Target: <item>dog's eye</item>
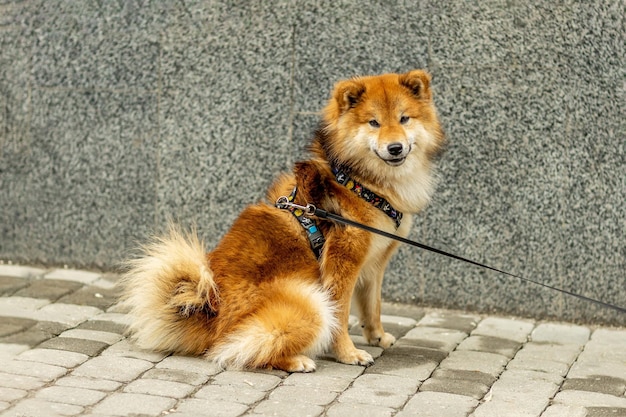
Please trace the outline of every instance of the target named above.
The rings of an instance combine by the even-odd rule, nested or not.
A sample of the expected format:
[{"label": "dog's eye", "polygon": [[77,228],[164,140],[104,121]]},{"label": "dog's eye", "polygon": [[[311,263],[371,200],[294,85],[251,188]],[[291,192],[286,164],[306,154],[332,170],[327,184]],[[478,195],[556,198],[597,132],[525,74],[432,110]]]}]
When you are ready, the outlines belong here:
[{"label": "dog's eye", "polygon": [[369,121],[369,125],[375,128],[381,127],[380,126],[380,125],[378,121],[374,119],[373,119]]},{"label": "dog's eye", "polygon": [[400,119],[400,124],[405,124],[409,121],[409,117],[407,116],[402,116]]}]

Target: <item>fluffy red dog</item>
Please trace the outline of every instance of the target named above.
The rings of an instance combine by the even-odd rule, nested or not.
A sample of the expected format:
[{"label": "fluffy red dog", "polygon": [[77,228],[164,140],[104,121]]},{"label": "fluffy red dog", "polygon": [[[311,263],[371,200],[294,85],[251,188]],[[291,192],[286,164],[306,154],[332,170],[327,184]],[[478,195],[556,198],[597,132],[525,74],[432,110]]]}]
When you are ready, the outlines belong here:
[{"label": "fluffy red dog", "polygon": [[[348,333],[348,320],[353,294],[365,338],[369,343],[386,348],[394,343],[395,338],[384,330],[380,320],[381,288],[385,268],[397,245],[394,241],[357,229],[303,216],[302,212],[277,208],[274,203],[282,196],[289,196],[297,204],[310,204],[353,220],[406,237],[411,227],[411,215],[427,205],[432,191],[431,168],[445,141],[432,100],[429,75],[420,69],[406,73],[354,78],[337,83],[323,114],[322,123],[311,145],[311,159],[296,163],[292,173],[280,176],[267,192],[267,201],[246,208],[214,250],[207,254],[197,236],[182,234],[173,227],[168,236],[156,239],[144,248],[143,256],[129,262],[129,269],[123,280],[123,298],[131,308],[131,330],[138,345],[147,349],[205,356],[229,368],[276,368],[291,372],[309,372],[315,369],[314,356],[331,347],[340,363],[367,365],[373,362],[371,355],[355,347]],[[320,231],[325,241],[320,247]]]}]

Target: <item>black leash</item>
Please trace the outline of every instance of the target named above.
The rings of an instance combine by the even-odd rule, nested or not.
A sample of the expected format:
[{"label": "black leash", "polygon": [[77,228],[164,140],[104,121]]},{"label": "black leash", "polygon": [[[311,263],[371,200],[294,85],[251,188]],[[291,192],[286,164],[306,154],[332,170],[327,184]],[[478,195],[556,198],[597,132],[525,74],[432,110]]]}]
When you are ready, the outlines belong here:
[{"label": "black leash", "polygon": [[523,277],[489,266],[454,254],[414,241],[396,235],[343,217],[318,208],[311,204],[304,206],[297,205],[291,202],[285,197],[281,197],[276,201],[276,206],[280,208],[285,208],[292,207],[303,210],[304,214],[308,216],[315,216],[319,218],[326,219],[365,230],[415,247],[435,253],[480,267],[487,269],[527,282],[568,295],[589,302],[624,313],[626,313],[626,308],[595,299],[560,288],[527,278]]}]

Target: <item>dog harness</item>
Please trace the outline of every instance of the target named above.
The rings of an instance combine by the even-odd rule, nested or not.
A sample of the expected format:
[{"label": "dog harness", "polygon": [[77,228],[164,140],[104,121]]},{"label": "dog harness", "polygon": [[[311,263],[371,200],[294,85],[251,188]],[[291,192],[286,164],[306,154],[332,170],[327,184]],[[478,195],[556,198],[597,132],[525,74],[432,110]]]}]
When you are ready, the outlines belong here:
[{"label": "dog harness", "polygon": [[337,167],[333,167],[332,170],[338,182],[350,189],[357,195],[381,210],[395,222],[396,229],[400,226],[403,215],[403,213],[395,209],[387,200],[368,189],[361,184],[349,177],[344,171]]},{"label": "dog harness", "polygon": [[[317,258],[319,259],[325,240],[324,236],[314,220],[307,216],[305,216],[305,212],[301,209],[290,205],[283,205],[277,204],[277,207],[281,208],[285,208],[291,212],[305,230],[308,239],[312,249]],[[294,200],[297,192],[297,187],[293,187],[295,188],[287,199],[291,204]]]},{"label": "dog harness", "polygon": [[[276,207],[289,210],[304,229],[311,246],[311,248],[318,259],[320,258],[325,239],[321,231],[314,220],[308,216],[302,208],[307,208],[293,204],[297,191],[297,185],[288,197],[282,197],[276,202]],[[400,226],[403,214],[392,207],[389,202],[364,186],[351,178],[342,170],[336,167],[331,167],[337,181],[351,190],[356,194],[382,211],[394,221],[397,229]]]}]

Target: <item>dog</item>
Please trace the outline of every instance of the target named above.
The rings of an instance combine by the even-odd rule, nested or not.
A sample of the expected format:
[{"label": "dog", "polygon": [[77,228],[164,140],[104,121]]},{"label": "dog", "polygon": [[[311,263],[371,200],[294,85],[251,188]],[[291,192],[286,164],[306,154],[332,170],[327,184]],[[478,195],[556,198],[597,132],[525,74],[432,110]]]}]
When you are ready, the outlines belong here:
[{"label": "dog", "polygon": [[322,113],[321,122],[309,147],[310,159],[295,163],[291,173],[279,175],[267,192],[266,200],[245,208],[215,248],[209,254],[196,234],[170,225],[169,232],[144,245],[140,256],[129,261],[121,281],[123,302],[128,305],[132,320],[129,329],[139,348],[189,355],[202,355],[228,369],[270,368],[293,372],[315,371],[315,356],[331,349],[339,363],[369,366],[374,362],[369,352],[356,348],[349,335],[348,320],[353,300],[368,344],[387,348],[395,342],[394,336],[385,332],[381,323],[381,289],[385,268],[399,243],[360,229],[309,216],[293,204],[304,206],[309,204],[358,222],[406,237],[412,225],[411,214],[417,213],[428,203],[433,190],[433,167],[445,144],[445,139],[432,98],[430,74],[422,70],[413,70],[406,73],[357,77],[337,82]]}]

